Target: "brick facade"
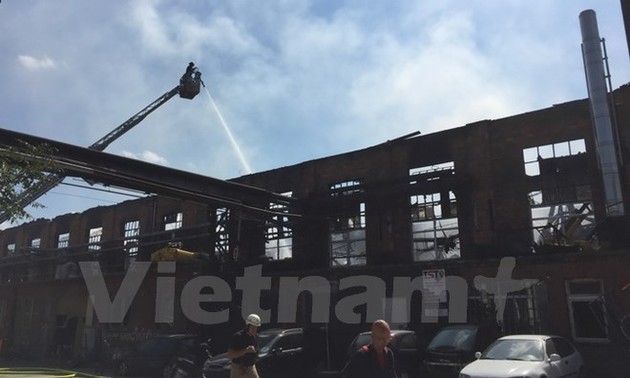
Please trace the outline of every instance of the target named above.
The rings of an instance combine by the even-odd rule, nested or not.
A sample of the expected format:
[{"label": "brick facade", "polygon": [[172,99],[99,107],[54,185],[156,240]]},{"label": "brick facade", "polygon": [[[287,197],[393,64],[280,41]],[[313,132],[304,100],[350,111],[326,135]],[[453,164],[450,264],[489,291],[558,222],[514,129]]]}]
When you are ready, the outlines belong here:
[{"label": "brick facade", "polygon": [[[189,321],[178,309],[171,324],[155,325],[155,280],[163,275],[152,269],[134,300],[123,326],[103,326],[92,317],[82,277],[54,277],[61,262],[99,261],[113,296],[132,260],[148,261],[153,252],[171,242],[179,242],[182,249],[203,253],[205,261],[182,265],[175,275],[178,294],[190,279],[203,274],[221,277],[233,286],[245,267],[263,264],[263,271],[276,285],[282,276],[322,276],[331,282],[332,306],[347,294],[337,286],[342,277],[369,275],[380,277],[386,284],[387,295],[391,295],[394,276],[417,277],[430,270],[442,270],[448,276],[463,277],[469,288],[468,321],[492,321],[494,304],[475,287],[475,276],[495,277],[502,257],[516,257],[513,278],[537,279],[541,286],[507,302],[504,332],[548,332],[575,338],[574,320],[582,302],[572,305],[568,293],[572,280],[592,280],[601,284],[601,296],[615,292],[612,305],[628,311],[628,293],[619,291],[626,282],[630,248],[627,217],[610,219],[605,216],[602,183],[599,173],[588,100],[579,100],[497,120],[486,120],[428,135],[411,135],[368,148],[240,177],[231,181],[279,193],[291,193],[298,203],[287,210],[291,215],[274,214],[251,216],[237,207],[230,208],[225,218],[217,217],[218,206],[154,196],[32,222],[0,232],[0,338],[6,348],[27,348],[51,354],[59,347],[60,322],[77,317],[71,353],[80,354],[97,347],[86,339],[104,341],[106,333],[188,331],[225,335],[240,323],[239,311],[230,311],[230,327],[204,326]],[[537,191],[550,208],[566,203],[587,203],[595,239],[561,240],[535,247],[531,193]],[[620,170],[626,208],[630,197],[630,111],[630,87],[624,86],[613,92],[622,162]],[[269,227],[290,227],[292,258],[276,260],[265,257]],[[353,255],[350,247],[342,253],[349,265],[365,260],[355,266],[333,266],[332,235],[336,233],[354,238],[366,257]],[[418,296],[412,298],[409,326],[428,337],[449,319],[445,314],[429,325],[419,320]],[[539,156],[540,175],[527,175],[523,150],[554,145],[554,157]],[[362,324],[350,326],[331,320],[338,333],[334,348],[342,351],[352,335],[370,320],[361,307]],[[434,221],[435,240],[425,240],[424,231],[412,228],[412,204],[416,195],[419,202],[433,197],[435,203],[415,202],[416,218]],[[275,309],[279,293],[272,290],[262,297],[261,308]],[[567,154],[557,152],[570,141],[582,141],[585,151]],[[300,298],[298,323],[308,326],[309,302]],[[620,333],[611,325],[604,346],[616,347]],[[139,221],[138,237],[125,237],[125,223]],[[457,220],[449,239],[440,224]],[[58,248],[58,235],[69,233],[68,247]],[[443,164],[447,167],[409,175],[414,170]],[[90,229],[102,232],[96,246],[90,240]],[[433,258],[426,258],[419,246],[432,246]],[[41,239],[38,251],[30,247],[34,238]],[[268,207],[269,203],[245,203],[247,206]],[[130,260],[130,247],[137,246],[137,254]],[[272,310],[270,322],[276,324],[278,314]],[[540,234],[552,235],[551,230],[539,227]],[[15,245],[16,252],[9,256],[8,245]],[[238,290],[234,290],[234,303],[239,303]]]}]

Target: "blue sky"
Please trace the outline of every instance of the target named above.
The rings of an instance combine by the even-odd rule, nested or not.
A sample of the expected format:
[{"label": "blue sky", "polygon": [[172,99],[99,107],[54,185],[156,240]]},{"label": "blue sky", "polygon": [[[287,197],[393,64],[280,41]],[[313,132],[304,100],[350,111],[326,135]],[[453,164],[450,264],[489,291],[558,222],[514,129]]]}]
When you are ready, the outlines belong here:
[{"label": "blue sky", "polygon": [[[295,0],[167,1],[3,0],[0,7],[0,127],[87,147],[176,85],[189,60],[198,65],[208,89],[191,101],[174,97],[108,148],[108,152],[222,179],[238,177],[251,171],[259,172],[370,146],[416,131],[426,134],[485,119],[496,119],[587,97],[580,48],[579,12],[589,8],[596,11],[601,35],[606,41],[614,88],[629,82],[630,65],[619,1],[583,0],[497,0],[369,1]],[[45,210],[30,209],[33,216],[46,218],[130,199],[62,184],[40,199]],[[210,93],[227,125],[227,131],[210,102]],[[66,183],[84,185],[79,179],[68,179]]]}]

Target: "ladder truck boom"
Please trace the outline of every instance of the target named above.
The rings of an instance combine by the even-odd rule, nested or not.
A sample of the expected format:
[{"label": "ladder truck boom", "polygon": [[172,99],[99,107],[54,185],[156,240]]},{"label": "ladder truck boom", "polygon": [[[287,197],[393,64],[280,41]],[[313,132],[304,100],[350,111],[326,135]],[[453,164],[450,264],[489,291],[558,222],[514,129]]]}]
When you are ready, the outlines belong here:
[{"label": "ladder truck boom", "polygon": [[179,86],[174,88],[160,97],[148,106],[136,114],[119,126],[103,137],[99,140],[88,147],[90,149],[102,151],[114,141],[124,134],[143,120],[148,115],[173,97],[179,92]]},{"label": "ladder truck boom", "polygon": [[[190,62],[178,85],[164,94],[109,133],[87,148],[102,151],[113,142],[142,121],[145,117],[179,93],[180,98],[192,99],[199,93],[202,85],[201,74],[193,62]],[[21,193],[20,198],[17,200],[19,207],[24,208],[61,183],[66,177],[62,174],[50,174],[44,179],[35,184],[28,189]],[[1,223],[11,218],[5,211],[0,211],[0,223]]]},{"label": "ladder truck boom", "polygon": [[179,93],[181,98],[192,99],[200,92],[200,88],[203,83],[201,79],[201,74],[191,61],[188,66],[183,76],[181,77],[179,85],[164,94],[116,128],[96,142],[87,148],[102,151],[110,144],[139,123],[148,115]]}]

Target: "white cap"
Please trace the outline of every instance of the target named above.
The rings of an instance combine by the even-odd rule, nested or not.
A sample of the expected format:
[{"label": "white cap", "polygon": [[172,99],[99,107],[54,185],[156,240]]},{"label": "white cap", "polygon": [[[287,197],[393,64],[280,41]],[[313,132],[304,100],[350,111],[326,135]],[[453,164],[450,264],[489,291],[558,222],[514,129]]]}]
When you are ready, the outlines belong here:
[{"label": "white cap", "polygon": [[246,320],[246,324],[248,325],[252,325],[258,327],[261,325],[261,320],[259,316],[255,314],[251,314],[247,316]]}]

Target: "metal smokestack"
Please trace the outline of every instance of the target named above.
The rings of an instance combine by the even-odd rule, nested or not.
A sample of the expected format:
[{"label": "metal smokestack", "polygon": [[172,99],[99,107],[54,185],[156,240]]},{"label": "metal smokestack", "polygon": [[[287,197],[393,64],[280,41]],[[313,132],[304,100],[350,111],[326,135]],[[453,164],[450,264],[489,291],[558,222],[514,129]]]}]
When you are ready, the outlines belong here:
[{"label": "metal smokestack", "polygon": [[630,0],[622,0],[620,1],[621,5],[622,15],[624,22],[624,26],[628,50],[630,53]]},{"label": "metal smokestack", "polygon": [[596,149],[604,186],[606,211],[608,216],[624,216],[624,209],[613,130],[611,119],[601,43],[595,11],[589,9],[580,13],[579,18],[582,36],[582,50],[594,129],[594,133],[596,144]]}]

